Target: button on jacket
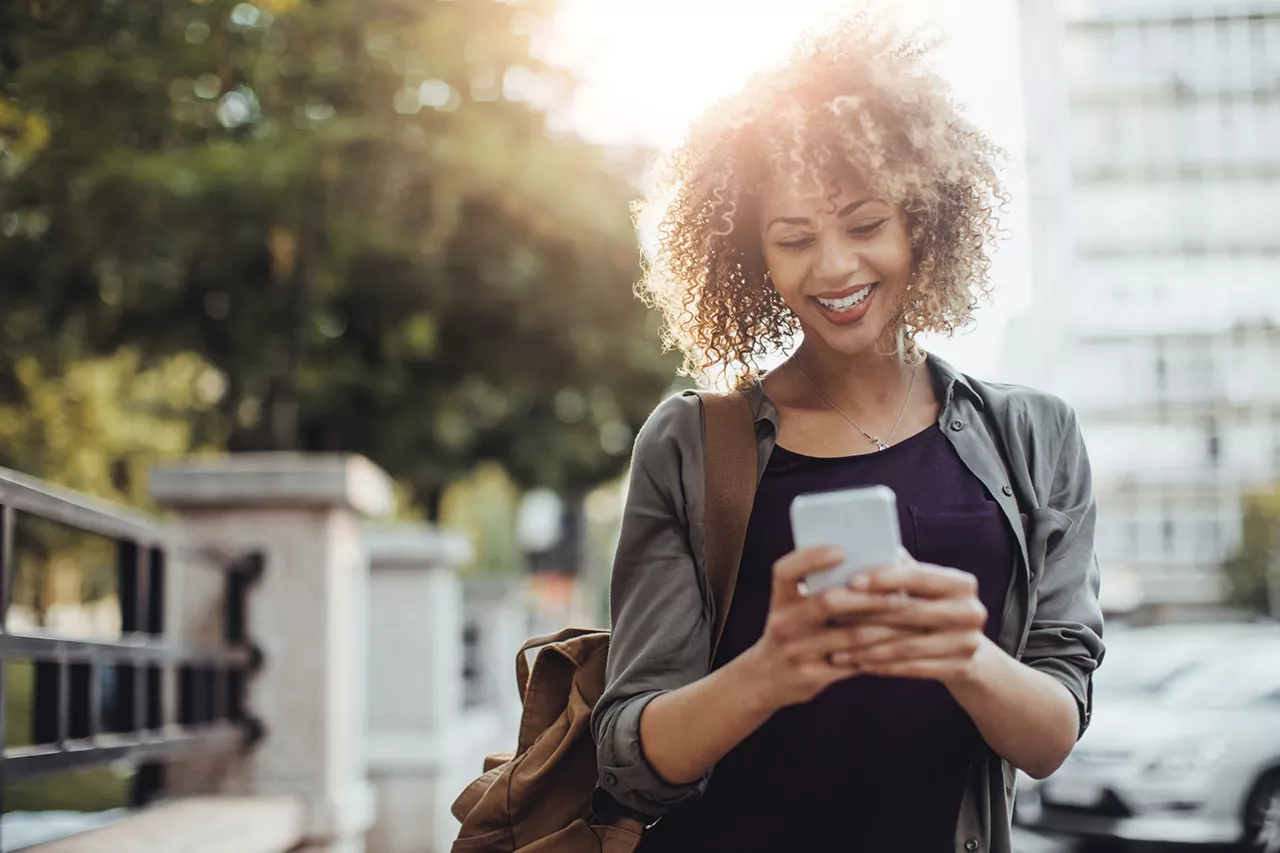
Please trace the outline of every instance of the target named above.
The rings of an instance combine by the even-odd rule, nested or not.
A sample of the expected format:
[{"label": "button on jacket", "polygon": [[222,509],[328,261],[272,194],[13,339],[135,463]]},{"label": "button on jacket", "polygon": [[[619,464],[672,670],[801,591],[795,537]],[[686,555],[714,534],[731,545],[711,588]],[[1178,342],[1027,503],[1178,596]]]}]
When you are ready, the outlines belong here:
[{"label": "button on jacket", "polygon": [[[646,704],[656,696],[698,680],[710,669],[715,605],[707,584],[704,554],[704,488],[701,404],[691,391],[665,399],[651,415],[635,441],[629,489],[611,578],[611,638],[605,690],[591,719],[599,760],[599,785],[625,807],[654,819],[703,793],[710,775],[686,785],[669,785],[656,774],[640,750],[639,719]],[[1008,654],[1062,682],[1077,700],[1082,735],[1092,711],[1091,675],[1103,658],[1102,617],[1098,602],[1099,575],[1093,545],[1096,510],[1087,455],[1073,410],[1058,397],[1026,387],[983,382],[959,373],[942,360],[930,355],[926,363],[943,405],[937,421],[963,461],[999,505],[1017,543],[1018,559],[999,619],[999,644]],[[1012,853],[1009,827],[1016,770],[992,751],[970,768],[955,832],[955,853]],[[758,379],[745,389],[755,417],[759,471],[764,472],[778,435],[779,413]]]}]

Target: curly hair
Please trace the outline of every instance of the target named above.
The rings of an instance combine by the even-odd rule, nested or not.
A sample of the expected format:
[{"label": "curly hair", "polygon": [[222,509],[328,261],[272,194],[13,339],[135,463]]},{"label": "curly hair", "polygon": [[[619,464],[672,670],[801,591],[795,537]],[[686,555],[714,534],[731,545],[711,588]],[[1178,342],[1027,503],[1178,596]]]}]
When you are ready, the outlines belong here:
[{"label": "curly hair", "polygon": [[785,66],[753,77],[741,93],[718,101],[693,125],[681,146],[657,164],[655,189],[635,209],[638,224],[657,218],[657,245],[636,288],[637,296],[663,313],[663,349],[684,352],[681,374],[707,381],[714,366],[737,388],[759,374],[757,358],[790,343],[800,330],[799,321],[768,280],[756,220],[760,195],[771,181],[788,181],[793,188],[824,193],[841,174],[852,174],[904,213],[912,249],[912,279],[892,331],[908,360],[919,356],[914,338],[922,332],[951,333],[969,322],[979,298],[988,295],[990,258],[999,230],[997,214],[1008,200],[996,173],[1004,153],[961,115],[946,84],[925,64],[930,45],[876,20],[865,10],[802,40]]}]

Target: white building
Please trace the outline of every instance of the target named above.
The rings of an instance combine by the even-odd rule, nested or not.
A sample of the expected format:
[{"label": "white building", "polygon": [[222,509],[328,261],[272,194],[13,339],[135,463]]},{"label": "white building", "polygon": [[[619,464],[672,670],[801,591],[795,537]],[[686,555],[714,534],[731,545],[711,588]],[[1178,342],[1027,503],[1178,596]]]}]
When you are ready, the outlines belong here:
[{"label": "white building", "polygon": [[1100,512],[1096,542],[1106,590],[1134,578],[1144,601],[1155,604],[1203,604],[1219,599],[1225,587],[1218,567],[1238,546],[1241,533],[1240,493],[1280,480],[1280,0],[1189,2],[1185,0],[1022,0],[1023,54],[1032,232],[1034,307],[1009,328],[1006,374],[1059,393],[1076,407],[1090,448]]}]

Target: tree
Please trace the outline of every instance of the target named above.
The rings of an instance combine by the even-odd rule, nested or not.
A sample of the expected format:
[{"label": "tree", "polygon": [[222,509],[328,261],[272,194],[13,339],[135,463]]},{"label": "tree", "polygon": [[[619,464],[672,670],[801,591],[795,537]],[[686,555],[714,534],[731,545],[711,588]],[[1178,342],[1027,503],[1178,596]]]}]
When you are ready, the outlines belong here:
[{"label": "tree", "polygon": [[[122,350],[109,358],[79,361],[59,376],[45,375],[35,357],[22,357],[11,370],[22,391],[20,403],[0,405],[0,465],[76,490],[123,503],[147,506],[147,473],[155,463],[202,449],[192,436],[191,418],[210,408],[220,392],[220,376],[190,353],[171,357],[144,369],[136,352]],[[115,595],[116,551],[111,541],[20,512],[15,525],[11,600],[42,625],[50,605],[98,601]]]},{"label": "tree", "polygon": [[[659,353],[656,318],[631,296],[639,255],[628,212],[636,163],[548,129],[543,108],[572,83],[531,56],[528,39],[551,8],[543,2],[375,0],[127,0],[87,5],[54,0],[2,0],[13,25],[0,103],[0,283],[8,356],[33,358],[52,376],[81,359],[134,347],[146,366],[176,353],[194,352],[225,378],[225,394],[197,420],[193,440],[238,449],[350,450],[365,453],[411,485],[418,499],[433,508],[444,484],[484,460],[499,461],[523,487],[538,484],[576,493],[619,472],[632,436],[674,374],[675,361]],[[0,366],[0,399],[20,399],[20,385]]]},{"label": "tree", "polygon": [[1243,524],[1241,548],[1238,553],[1224,564],[1224,571],[1228,579],[1231,602],[1253,611],[1280,617],[1277,606],[1280,602],[1280,488],[1270,491],[1248,495],[1243,498]]}]

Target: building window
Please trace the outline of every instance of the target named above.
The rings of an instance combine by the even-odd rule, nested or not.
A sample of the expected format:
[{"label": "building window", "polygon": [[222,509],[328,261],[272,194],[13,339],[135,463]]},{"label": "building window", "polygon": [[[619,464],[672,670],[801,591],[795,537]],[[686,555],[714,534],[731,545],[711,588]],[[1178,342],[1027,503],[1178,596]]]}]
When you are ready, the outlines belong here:
[{"label": "building window", "polygon": [[1210,423],[1207,438],[1207,449],[1208,457],[1211,467],[1215,468],[1219,467],[1221,456],[1221,442],[1219,432],[1216,423]]},{"label": "building window", "polygon": [[1172,553],[1174,549],[1174,524],[1172,519],[1165,517],[1162,523],[1163,546],[1166,554]]}]

